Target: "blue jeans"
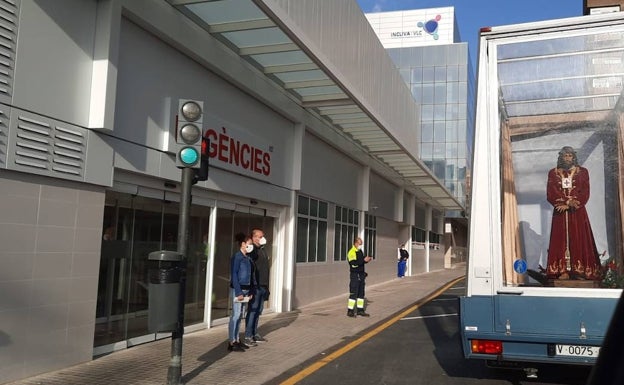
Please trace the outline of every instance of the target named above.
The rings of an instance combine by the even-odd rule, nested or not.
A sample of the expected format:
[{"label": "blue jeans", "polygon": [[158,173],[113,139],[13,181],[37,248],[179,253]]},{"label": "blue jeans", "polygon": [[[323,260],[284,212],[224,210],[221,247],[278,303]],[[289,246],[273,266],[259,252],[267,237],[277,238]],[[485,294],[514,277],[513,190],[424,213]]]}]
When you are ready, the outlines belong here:
[{"label": "blue jeans", "polygon": [[401,277],[405,276],[406,266],[406,261],[399,261],[398,264],[398,272],[397,276],[400,277]]},{"label": "blue jeans", "polygon": [[266,292],[267,290],[263,287],[258,287],[255,294],[253,298],[249,303],[248,311],[246,317],[246,323],[245,336],[250,338],[258,334],[257,330],[258,326],[259,316],[262,314],[264,306]]},{"label": "blue jeans", "polygon": [[[234,342],[239,340],[239,334],[240,324],[244,308],[248,304],[241,302],[236,302],[235,300],[234,289],[230,289],[230,297],[232,304],[232,314],[231,314],[228,326],[229,341]],[[243,290],[244,295],[247,295],[248,291],[247,290]]]}]

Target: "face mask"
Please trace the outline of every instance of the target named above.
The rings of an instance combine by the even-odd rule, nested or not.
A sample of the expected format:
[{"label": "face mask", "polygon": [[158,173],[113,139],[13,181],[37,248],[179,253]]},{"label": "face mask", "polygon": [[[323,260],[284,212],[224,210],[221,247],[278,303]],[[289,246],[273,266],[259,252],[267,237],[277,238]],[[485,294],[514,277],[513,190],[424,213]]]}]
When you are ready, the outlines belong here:
[{"label": "face mask", "polygon": [[357,248],[360,250],[362,250],[362,245],[358,245]]},{"label": "face mask", "polygon": [[265,237],[262,237],[259,241],[259,245],[262,246],[266,245],[267,241]]},{"label": "face mask", "polygon": [[247,244],[246,247],[246,253],[248,253],[252,252],[254,247],[253,244]]}]

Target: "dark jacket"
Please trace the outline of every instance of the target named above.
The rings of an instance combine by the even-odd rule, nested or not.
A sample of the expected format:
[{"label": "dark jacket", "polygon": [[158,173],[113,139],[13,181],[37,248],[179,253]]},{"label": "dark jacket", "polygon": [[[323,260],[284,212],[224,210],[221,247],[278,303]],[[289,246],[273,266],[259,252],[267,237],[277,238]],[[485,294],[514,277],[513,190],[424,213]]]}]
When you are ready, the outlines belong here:
[{"label": "dark jacket", "polygon": [[255,265],[256,271],[256,281],[258,285],[268,289],[270,282],[270,262],[266,251],[263,246],[258,247],[254,243],[254,249],[249,255],[251,259]]},{"label": "dark jacket", "polygon": [[400,249],[400,261],[407,261],[409,257],[409,253],[404,249]]},{"label": "dark jacket", "polygon": [[350,268],[350,272],[364,273],[365,269],[364,265],[367,263],[364,259],[365,257],[363,251],[359,249],[354,246],[348,252],[347,258]]}]

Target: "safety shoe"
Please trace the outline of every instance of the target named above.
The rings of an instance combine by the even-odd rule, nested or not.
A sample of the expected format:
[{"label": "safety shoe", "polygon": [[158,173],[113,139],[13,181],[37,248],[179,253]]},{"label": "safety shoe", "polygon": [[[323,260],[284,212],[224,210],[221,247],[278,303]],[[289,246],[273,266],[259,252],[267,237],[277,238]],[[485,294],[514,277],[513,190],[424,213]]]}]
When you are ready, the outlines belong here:
[{"label": "safety shoe", "polygon": [[367,313],[363,310],[358,310],[357,312],[357,316],[369,317],[371,315]]},{"label": "safety shoe", "polygon": [[353,309],[348,309],[347,314],[348,317],[356,317],[355,313]]},{"label": "safety shoe", "polygon": [[237,342],[240,347],[244,349],[248,349],[251,347],[249,346],[243,342]]},{"label": "safety shoe", "polygon": [[244,340],[244,344],[250,346],[257,346],[257,344],[252,337],[245,337]]},{"label": "safety shoe", "polygon": [[253,336],[253,340],[258,343],[267,342],[267,340],[260,335],[259,334],[255,334],[257,335]]}]

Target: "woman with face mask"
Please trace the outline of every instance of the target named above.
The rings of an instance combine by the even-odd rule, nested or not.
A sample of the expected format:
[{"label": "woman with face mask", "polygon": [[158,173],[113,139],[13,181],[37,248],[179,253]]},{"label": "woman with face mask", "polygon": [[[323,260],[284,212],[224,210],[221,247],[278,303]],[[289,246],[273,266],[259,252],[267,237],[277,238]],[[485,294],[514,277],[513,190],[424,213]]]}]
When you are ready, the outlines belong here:
[{"label": "woman with face mask", "polygon": [[253,265],[248,255],[253,249],[252,239],[241,232],[234,237],[239,248],[231,258],[231,274],[230,281],[232,305],[232,313],[230,317],[228,330],[229,336],[228,350],[242,352],[250,347],[240,341],[239,336],[240,324],[244,307],[249,300],[252,299],[255,292],[255,274],[252,269]]}]

